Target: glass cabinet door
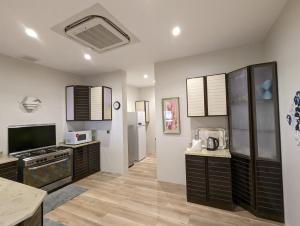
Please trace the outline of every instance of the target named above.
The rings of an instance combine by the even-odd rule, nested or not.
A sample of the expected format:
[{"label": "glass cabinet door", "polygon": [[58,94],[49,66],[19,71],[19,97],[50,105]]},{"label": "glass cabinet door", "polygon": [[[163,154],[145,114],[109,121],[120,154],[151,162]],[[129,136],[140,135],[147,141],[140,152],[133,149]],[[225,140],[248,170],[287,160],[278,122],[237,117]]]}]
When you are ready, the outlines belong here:
[{"label": "glass cabinet door", "polygon": [[249,107],[248,72],[247,67],[239,70],[232,72],[228,74],[228,93],[229,101],[230,135],[230,150],[232,153],[236,153],[244,155],[250,157],[250,126]]},{"label": "glass cabinet door", "polygon": [[103,119],[106,120],[112,120],[112,89],[108,87],[104,87],[103,85]]},{"label": "glass cabinet door", "polygon": [[252,86],[253,108],[254,113],[253,117],[254,127],[254,134],[256,149],[256,157],[260,159],[265,159],[279,161],[280,159],[280,150],[278,131],[279,128],[278,111],[277,88],[276,63],[266,63],[268,64],[255,65],[251,67]]}]

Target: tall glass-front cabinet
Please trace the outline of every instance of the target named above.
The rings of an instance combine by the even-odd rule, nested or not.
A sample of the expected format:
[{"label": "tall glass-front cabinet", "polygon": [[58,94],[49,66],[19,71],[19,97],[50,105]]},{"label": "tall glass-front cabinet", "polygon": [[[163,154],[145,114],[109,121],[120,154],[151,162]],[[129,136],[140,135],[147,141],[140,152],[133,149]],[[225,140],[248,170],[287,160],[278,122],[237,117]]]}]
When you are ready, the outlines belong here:
[{"label": "tall glass-front cabinet", "polygon": [[282,173],[280,143],[279,116],[278,103],[277,76],[276,62],[254,65],[229,73],[227,77],[229,106],[230,138],[231,136],[230,147],[232,155],[232,167],[233,197],[235,202],[258,216],[284,222],[284,216],[282,180]]}]

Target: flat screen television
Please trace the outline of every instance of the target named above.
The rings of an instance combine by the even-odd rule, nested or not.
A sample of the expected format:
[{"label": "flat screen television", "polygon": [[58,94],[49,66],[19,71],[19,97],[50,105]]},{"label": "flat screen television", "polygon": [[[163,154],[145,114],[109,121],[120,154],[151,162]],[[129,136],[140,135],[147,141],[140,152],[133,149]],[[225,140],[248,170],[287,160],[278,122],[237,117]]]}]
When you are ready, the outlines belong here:
[{"label": "flat screen television", "polygon": [[56,144],[56,128],[55,124],[49,124],[45,125],[35,125],[21,126],[17,126],[9,127],[8,130],[8,150],[9,154],[24,151],[35,149],[38,149],[46,147],[55,146]]}]

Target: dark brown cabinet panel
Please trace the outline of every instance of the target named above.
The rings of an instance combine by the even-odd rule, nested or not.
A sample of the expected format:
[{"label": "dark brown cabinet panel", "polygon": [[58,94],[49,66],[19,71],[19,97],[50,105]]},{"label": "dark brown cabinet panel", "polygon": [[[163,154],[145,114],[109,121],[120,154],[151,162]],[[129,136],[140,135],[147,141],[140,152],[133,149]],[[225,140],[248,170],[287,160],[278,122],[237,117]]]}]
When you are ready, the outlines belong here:
[{"label": "dark brown cabinet panel", "polygon": [[44,207],[40,206],[36,212],[35,211],[34,215],[21,223],[16,226],[42,226],[43,224],[43,212],[42,208]]},{"label": "dark brown cabinet panel", "polygon": [[187,201],[199,204],[205,204],[207,201],[207,192],[206,169],[205,164],[206,166],[206,160],[204,157],[196,156],[186,155],[186,175],[187,197]]},{"label": "dark brown cabinet panel", "polygon": [[100,143],[94,143],[96,144],[92,144],[76,148],[73,149],[73,181],[76,181],[88,176],[89,175],[94,173],[100,171]]},{"label": "dark brown cabinet panel", "polygon": [[225,158],[207,157],[208,180],[208,184],[209,202],[214,206],[219,207],[225,209],[233,209],[232,191],[231,174],[231,160],[227,158]]},{"label": "dark brown cabinet panel", "polygon": [[96,172],[100,171],[100,143],[96,143],[98,144],[93,144],[88,146],[89,148],[89,174],[92,174]]},{"label": "dark brown cabinet panel", "polygon": [[231,174],[231,160],[226,158],[205,157],[199,156],[190,155],[186,155],[186,175],[187,197],[187,201],[199,204],[207,205],[219,208],[231,210],[233,207],[232,195]]},{"label": "dark brown cabinet panel", "polygon": [[90,119],[90,100],[89,87],[87,86],[75,86],[74,89],[74,120],[77,121],[86,121]]},{"label": "dark brown cabinet panel", "polygon": [[18,162],[16,161],[11,162],[5,163],[0,165],[0,177],[11,180],[16,181],[18,180],[18,165],[17,167]]},{"label": "dark brown cabinet panel", "polygon": [[284,222],[283,192],[280,141],[279,115],[277,79],[277,69],[276,62],[271,62],[249,66],[232,72],[227,75],[227,79],[229,103],[230,149],[232,153],[233,195],[235,202],[258,216],[272,220]]},{"label": "dark brown cabinet panel", "polygon": [[82,146],[84,147],[80,147],[73,150],[73,172],[73,178],[74,180],[78,180],[88,176],[89,172],[88,150],[88,146]]}]

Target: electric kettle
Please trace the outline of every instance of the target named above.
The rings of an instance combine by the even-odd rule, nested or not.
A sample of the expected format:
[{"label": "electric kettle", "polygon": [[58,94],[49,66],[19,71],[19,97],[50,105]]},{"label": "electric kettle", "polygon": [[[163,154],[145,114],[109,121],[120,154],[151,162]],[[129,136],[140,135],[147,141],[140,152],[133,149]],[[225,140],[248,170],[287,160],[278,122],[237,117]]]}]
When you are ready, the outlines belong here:
[{"label": "electric kettle", "polygon": [[213,137],[208,137],[207,142],[207,150],[213,151],[217,149],[218,149],[219,145],[219,140],[217,138]]}]

